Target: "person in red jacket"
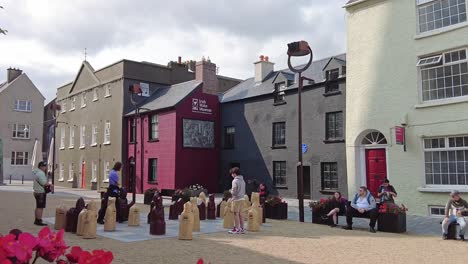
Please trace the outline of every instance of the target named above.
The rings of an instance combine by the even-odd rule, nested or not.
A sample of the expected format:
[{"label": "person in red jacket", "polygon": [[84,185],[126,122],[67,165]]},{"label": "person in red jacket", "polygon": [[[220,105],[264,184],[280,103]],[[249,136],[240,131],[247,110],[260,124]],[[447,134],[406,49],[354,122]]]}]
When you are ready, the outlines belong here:
[{"label": "person in red jacket", "polygon": [[265,200],[268,196],[268,191],[265,184],[264,183],[260,183],[258,192],[259,192],[260,199],[261,198],[265,198]]}]

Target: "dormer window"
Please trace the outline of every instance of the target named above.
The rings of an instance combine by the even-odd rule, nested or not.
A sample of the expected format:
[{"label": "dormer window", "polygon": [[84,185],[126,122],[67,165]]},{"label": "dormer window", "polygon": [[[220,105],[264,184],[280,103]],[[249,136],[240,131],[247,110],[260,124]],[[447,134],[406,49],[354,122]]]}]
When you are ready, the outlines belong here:
[{"label": "dormer window", "polygon": [[284,95],[285,95],[286,86],[285,82],[280,82],[282,83],[277,83],[275,84],[274,99],[274,104],[280,104],[285,103],[285,99]]},{"label": "dormer window", "polygon": [[339,91],[339,84],[337,81],[339,77],[339,69],[334,69],[326,71],[326,93],[336,92]]}]

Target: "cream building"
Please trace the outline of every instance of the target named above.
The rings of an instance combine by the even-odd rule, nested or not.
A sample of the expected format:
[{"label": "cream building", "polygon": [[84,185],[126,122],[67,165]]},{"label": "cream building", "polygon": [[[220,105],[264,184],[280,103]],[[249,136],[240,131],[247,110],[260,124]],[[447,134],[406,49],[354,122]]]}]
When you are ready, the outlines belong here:
[{"label": "cream building", "polygon": [[[449,197],[448,193],[455,189],[465,193],[468,199],[468,66],[467,53],[468,43],[467,0],[351,0],[346,4],[347,16],[347,64],[346,135],[349,194],[355,193],[359,186],[367,185],[373,192],[387,176],[398,192],[397,202],[409,206],[409,214],[426,215],[443,215],[443,208]],[[406,131],[406,148],[396,143],[396,127],[404,127]]]}]

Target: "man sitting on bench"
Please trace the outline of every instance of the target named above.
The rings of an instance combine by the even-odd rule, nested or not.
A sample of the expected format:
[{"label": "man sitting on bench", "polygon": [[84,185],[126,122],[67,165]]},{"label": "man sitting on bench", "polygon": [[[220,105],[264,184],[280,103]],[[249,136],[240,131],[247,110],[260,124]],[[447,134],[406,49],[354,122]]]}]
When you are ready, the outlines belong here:
[{"label": "man sitting on bench", "polygon": [[459,191],[454,190],[450,194],[451,198],[447,203],[445,209],[445,217],[442,223],[443,238],[445,241],[448,237],[448,231],[449,225],[454,223],[458,223],[460,227],[459,235],[461,240],[464,241],[464,237],[466,225],[465,221],[462,214],[468,211],[468,204],[465,200],[461,198]]},{"label": "man sitting on bench", "polygon": [[361,186],[358,193],[355,196],[351,203],[351,206],[347,208],[346,215],[347,226],[343,227],[343,229],[352,230],[352,217],[361,217],[370,218],[370,226],[369,230],[371,233],[375,233],[375,226],[378,216],[378,210],[376,206],[376,202],[375,199],[365,186]]}]

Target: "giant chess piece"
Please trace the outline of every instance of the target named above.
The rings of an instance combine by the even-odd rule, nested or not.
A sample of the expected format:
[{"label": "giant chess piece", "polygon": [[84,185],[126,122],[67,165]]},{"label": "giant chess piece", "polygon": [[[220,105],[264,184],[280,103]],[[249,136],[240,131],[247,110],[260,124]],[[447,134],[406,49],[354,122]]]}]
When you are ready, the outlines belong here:
[{"label": "giant chess piece", "polygon": [[220,204],[220,210],[219,208],[220,216],[221,218],[225,218],[224,217],[225,208],[228,206],[228,202],[223,200]]},{"label": "giant chess piece", "polygon": [[121,223],[127,221],[128,221],[129,213],[129,209],[130,207],[128,203],[127,196],[127,192],[125,188],[121,188],[119,196],[119,204],[118,204],[120,211],[119,209],[118,219],[119,223]]},{"label": "giant chess piece", "polygon": [[221,207],[221,203],[224,201],[221,201],[221,202],[217,204],[216,209],[216,217],[220,218],[221,216],[222,218]]},{"label": "giant chess piece", "polygon": [[94,201],[90,201],[87,206],[86,214],[85,215],[83,221],[83,225],[82,232],[83,238],[88,239],[92,239],[96,238],[97,226],[97,212],[98,212],[96,203]]},{"label": "giant chess piece", "polygon": [[244,219],[244,221],[248,221],[248,213],[250,206],[251,208],[251,203],[250,203],[248,195],[244,195],[244,203],[243,208],[241,214],[241,215]]},{"label": "giant chess piece", "polygon": [[199,212],[199,216],[200,220],[206,220],[206,208],[205,203],[201,200],[197,201],[199,202],[198,206]]},{"label": "giant chess piece", "polygon": [[207,201],[206,194],[203,192],[200,193],[198,198],[205,204],[205,207],[207,207]]},{"label": "giant chess piece", "polygon": [[164,215],[164,209],[162,201],[162,197],[158,196],[154,196],[153,200],[155,204],[155,206],[153,209],[151,213],[150,226],[150,234],[153,235],[165,235],[166,231],[166,225]]},{"label": "giant chess piece", "polygon": [[224,209],[223,226],[224,228],[228,229],[232,229],[234,226],[234,214],[232,210],[232,202],[233,201],[229,200],[226,205]]},{"label": "giant chess piece", "polygon": [[200,232],[200,219],[198,207],[197,203],[197,199],[196,197],[192,197],[190,200],[192,204],[192,209],[194,217],[193,226],[193,232]]},{"label": "giant chess piece", "polygon": [[66,214],[68,209],[62,204],[57,208],[56,207],[55,222],[54,226],[55,230],[65,229],[66,225]]},{"label": "giant chess piece", "polygon": [[257,210],[254,208],[252,206],[248,212],[248,231],[253,232],[258,232],[260,229],[260,224],[258,221],[258,210]]},{"label": "giant chess piece", "polygon": [[155,202],[154,202],[156,198],[160,196],[159,192],[156,190],[154,193],[154,195],[152,200],[150,204],[150,210],[147,216],[147,223],[150,224],[150,219],[151,213],[153,209],[155,206]]},{"label": "giant chess piece", "polygon": [[130,207],[129,213],[128,226],[139,226],[140,224],[140,209],[136,206],[138,205],[134,204]]},{"label": "giant chess piece", "polygon": [[78,217],[81,211],[84,209],[85,205],[84,199],[80,197],[77,201],[75,207],[68,210],[66,216],[66,226],[65,231],[68,232],[76,233],[77,229]]},{"label": "giant chess piece", "polygon": [[265,197],[262,197],[260,200],[260,205],[262,209],[261,212],[262,210],[262,223],[266,223],[266,208],[265,201],[266,201]]},{"label": "giant chess piece", "polygon": [[263,215],[264,217],[263,209],[260,202],[260,197],[258,192],[252,192],[251,198],[252,206],[252,207],[256,209],[258,213],[257,214],[258,220],[259,218],[259,223],[263,223]]},{"label": "giant chess piece", "polygon": [[193,227],[194,223],[194,216],[192,210],[192,202],[188,202],[184,204],[184,209],[181,215],[179,222],[179,234],[178,239],[181,240],[192,240]]},{"label": "giant chess piece", "polygon": [[98,213],[98,217],[97,222],[100,224],[104,224],[104,220],[107,207],[108,203],[109,196],[107,192],[106,192],[102,195],[101,202],[101,207]]},{"label": "giant chess piece", "polygon": [[209,197],[207,212],[207,219],[211,220],[215,220],[216,218],[216,211],[215,198],[214,194],[210,194]]},{"label": "giant chess piece", "polygon": [[169,210],[169,220],[178,220],[178,218],[180,210],[181,205],[181,203],[183,207],[183,202],[181,198],[178,198],[180,199],[176,201],[171,203]]},{"label": "giant chess piece", "polygon": [[78,236],[82,236],[83,232],[84,217],[87,211],[87,204],[84,209],[80,212],[78,216],[77,227],[76,235]]},{"label": "giant chess piece", "polygon": [[110,232],[116,230],[116,217],[117,217],[115,204],[116,200],[116,198],[111,198],[108,200],[108,204],[105,215],[104,231]]}]

